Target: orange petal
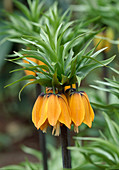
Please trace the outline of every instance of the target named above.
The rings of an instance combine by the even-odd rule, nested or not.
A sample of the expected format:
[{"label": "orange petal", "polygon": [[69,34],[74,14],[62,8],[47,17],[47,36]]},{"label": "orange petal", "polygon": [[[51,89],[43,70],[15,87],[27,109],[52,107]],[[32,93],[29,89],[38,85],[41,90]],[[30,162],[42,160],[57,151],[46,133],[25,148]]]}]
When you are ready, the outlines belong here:
[{"label": "orange petal", "polygon": [[[37,60],[37,64],[40,65],[46,65],[46,64],[39,60]],[[43,71],[46,71],[44,68]]]},{"label": "orange petal", "polygon": [[72,84],[72,88],[76,88],[76,84]]},{"label": "orange petal", "polygon": [[93,122],[94,119],[94,115],[95,117],[94,112],[90,104],[89,102],[89,104],[90,112],[92,120]]},{"label": "orange petal", "polygon": [[71,88],[70,84],[69,86],[66,86],[64,87],[65,91],[70,88]]},{"label": "orange petal", "polygon": [[43,101],[43,96],[40,95],[40,97],[39,95],[34,105],[32,112],[32,120],[35,126],[37,126],[38,121],[40,120],[40,115],[41,117],[40,112],[40,111]]},{"label": "orange petal", "polygon": [[[65,86],[65,91],[70,88],[71,88],[71,85],[67,85],[69,86]],[[76,84],[72,84],[72,88],[76,88]]]},{"label": "orange petal", "polygon": [[40,116],[41,114],[40,119],[37,126],[38,129],[43,125],[47,118],[48,104],[48,98],[46,95],[43,100],[42,106],[40,110]]},{"label": "orange petal", "polygon": [[[29,57],[26,57],[27,59],[33,62],[37,63],[37,59]],[[24,64],[25,63],[29,63],[29,62],[23,59]]]},{"label": "orange petal", "polygon": [[46,120],[40,127],[40,129],[44,132],[42,133],[46,133],[47,128],[49,124],[48,125],[48,120],[46,118]]},{"label": "orange petal", "polygon": [[37,61],[38,65],[45,65],[42,61],[38,60]]},{"label": "orange petal", "polygon": [[[32,71],[28,70],[24,70],[25,74],[27,75],[31,75],[36,76],[36,73]],[[28,59],[36,63],[37,63],[37,60],[35,58],[25,57]],[[25,63],[29,63],[29,62],[23,59],[24,64]],[[35,79],[30,79],[32,81]]]},{"label": "orange petal", "polygon": [[59,99],[59,101],[61,109],[61,113],[59,119],[60,122],[64,124],[70,129],[71,127],[71,119],[70,115],[71,115],[69,106],[68,105],[62,97],[57,98]]},{"label": "orange petal", "polygon": [[57,95],[53,94],[51,94],[48,99],[48,114],[47,112],[49,124],[53,126],[56,125],[58,119],[61,113],[61,110]]},{"label": "orange petal", "polygon": [[90,104],[89,99],[86,93],[84,92],[83,94],[86,98],[88,102],[90,113],[90,115],[93,122],[94,119],[94,112]]},{"label": "orange petal", "polygon": [[77,93],[73,93],[75,94],[72,94],[70,99],[69,102],[70,107],[71,111],[71,118],[75,125],[76,126],[82,125],[80,124],[83,122],[85,114],[85,111],[83,103],[81,97],[81,95]]},{"label": "orange petal", "polygon": [[67,104],[68,106],[68,101],[66,96],[62,93],[63,94],[58,95],[62,97],[60,98],[63,98]]},{"label": "orange petal", "polygon": [[85,96],[82,95],[82,99],[85,109],[85,116],[83,122],[84,123],[88,125],[90,128],[92,125],[92,119],[91,118],[89,104],[87,103],[89,103]]},{"label": "orange petal", "polygon": [[[36,76],[36,73],[32,71],[28,70],[24,70],[25,74],[27,75],[31,75]],[[35,79],[30,79],[31,81]]]}]

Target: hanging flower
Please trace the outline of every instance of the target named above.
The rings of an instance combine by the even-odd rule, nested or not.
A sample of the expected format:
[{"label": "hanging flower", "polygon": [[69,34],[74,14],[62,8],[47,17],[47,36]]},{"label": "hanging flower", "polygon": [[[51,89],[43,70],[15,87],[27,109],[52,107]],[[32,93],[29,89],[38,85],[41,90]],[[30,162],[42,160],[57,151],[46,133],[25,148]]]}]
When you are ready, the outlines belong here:
[{"label": "hanging flower", "polygon": [[70,129],[72,123],[74,126],[74,131],[78,133],[78,127],[83,123],[84,123],[91,128],[92,124],[92,122],[94,119],[94,113],[89,101],[87,94],[83,91],[81,91],[77,92],[76,89],[73,88],[67,89],[65,94],[61,93],[62,94],[58,93],[57,89],[56,88],[56,92],[54,95],[52,88],[47,88],[46,91],[48,93],[39,95],[34,105],[32,112],[32,120],[34,124],[37,128],[38,130],[39,128],[44,132],[46,132],[48,126],[52,126],[53,127],[52,134],[54,134],[57,136],[58,136],[60,131],[60,127],[63,124],[69,128]]},{"label": "hanging flower", "polygon": [[[105,31],[100,33],[95,36],[98,36],[94,38],[94,45],[96,46],[98,43],[99,43],[99,45],[97,46],[97,50],[100,50],[102,48],[107,47],[109,48],[105,49],[105,52],[109,52],[111,48],[112,45],[111,44],[108,40],[109,38],[109,40],[113,40],[114,38],[114,33],[112,28],[107,28]],[[101,43],[100,41],[100,44],[99,41],[102,39]],[[102,38],[101,37],[105,38],[104,39],[104,41]]]},{"label": "hanging flower", "polygon": [[74,125],[74,131],[78,133],[78,126],[79,126],[83,123],[87,124],[91,129],[92,123],[92,122],[94,119],[94,113],[89,101],[88,97],[86,93],[82,91],[76,92],[76,89],[68,89],[66,92],[66,93],[68,100],[69,105],[71,112],[71,118],[72,122]]},{"label": "hanging flower", "polygon": [[58,136],[60,131],[60,125],[65,124],[70,130],[71,126],[71,122],[70,111],[67,100],[64,94],[58,94],[49,93],[45,94],[41,94],[37,99],[34,105],[32,112],[32,120],[34,124],[37,128],[38,129],[40,128],[45,133],[48,126],[53,126],[53,129],[52,134],[56,133],[54,134],[57,136]]},{"label": "hanging flower", "polygon": [[[27,59],[39,65],[45,65],[43,62],[34,58],[28,57],[26,57]],[[24,70],[25,74],[27,75],[31,75],[36,76],[36,73],[33,71],[28,70]],[[29,64],[29,62],[24,59],[23,58],[23,62]],[[43,71],[47,71],[45,70],[43,69]],[[32,78],[31,81],[33,80]]]},{"label": "hanging flower", "polygon": [[[33,71],[28,70],[24,70],[25,74],[27,75],[31,75],[36,76],[36,73]],[[27,57],[27,59],[28,59],[33,62],[37,63],[37,60],[34,58]],[[23,62],[29,64],[29,62],[23,59]]]}]

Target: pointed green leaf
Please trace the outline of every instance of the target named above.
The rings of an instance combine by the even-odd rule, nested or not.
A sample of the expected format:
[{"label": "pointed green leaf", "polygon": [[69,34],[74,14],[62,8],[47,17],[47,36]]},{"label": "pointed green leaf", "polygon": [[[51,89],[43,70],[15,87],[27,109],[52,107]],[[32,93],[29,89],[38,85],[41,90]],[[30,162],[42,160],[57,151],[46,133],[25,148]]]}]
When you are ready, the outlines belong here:
[{"label": "pointed green leaf", "polygon": [[81,79],[81,77],[77,76],[76,76],[78,84],[78,87],[80,87]]},{"label": "pointed green leaf", "polygon": [[37,150],[30,147],[25,146],[23,145],[21,149],[26,153],[32,155],[33,155],[39,159],[37,160],[42,160],[42,154],[39,150],[38,152]]},{"label": "pointed green leaf", "polygon": [[69,55],[68,55],[64,64],[65,64],[65,69],[70,65],[74,54],[73,50],[71,48]]},{"label": "pointed green leaf", "polygon": [[57,87],[61,84],[60,83],[57,77],[57,71],[56,71],[53,76],[52,81],[52,85],[53,87]]},{"label": "pointed green leaf", "polygon": [[35,79],[36,77],[32,75],[29,75],[25,76],[20,79],[16,81],[14,81],[14,82],[9,84],[4,87],[5,88],[19,82],[26,80]]},{"label": "pointed green leaf", "polygon": [[23,166],[19,165],[7,165],[9,166],[2,167],[1,170],[22,170],[20,169],[25,170]]},{"label": "pointed green leaf", "polygon": [[67,83],[68,85],[69,81],[68,77],[62,74],[62,78],[61,83],[62,85],[66,83]]},{"label": "pointed green leaf", "polygon": [[100,67],[108,65],[108,64],[114,60],[115,56],[112,56],[112,57],[106,60],[100,61],[98,62],[100,63],[95,63],[86,65],[80,68],[79,67],[79,71],[77,73],[78,76],[82,78],[80,79],[83,79],[93,70]]},{"label": "pointed green leaf", "polygon": [[115,144],[119,145],[119,136],[117,135],[119,135],[116,130],[114,126],[113,125],[112,119],[111,121],[109,117],[107,114],[103,112],[103,114],[105,118],[106,122],[108,126],[108,128],[112,137],[112,138],[115,143]]},{"label": "pointed green leaf", "polygon": [[29,10],[28,9],[24,4],[16,0],[14,0],[15,5],[26,15],[29,19],[31,19]]}]

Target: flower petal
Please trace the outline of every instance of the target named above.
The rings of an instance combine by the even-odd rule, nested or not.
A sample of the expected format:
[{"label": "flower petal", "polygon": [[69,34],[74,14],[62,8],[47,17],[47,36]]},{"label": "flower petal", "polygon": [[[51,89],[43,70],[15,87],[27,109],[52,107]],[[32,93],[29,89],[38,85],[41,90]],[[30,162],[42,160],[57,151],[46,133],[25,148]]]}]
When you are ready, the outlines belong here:
[{"label": "flower petal", "polygon": [[48,98],[48,112],[47,112],[49,124],[53,126],[56,125],[58,119],[61,113],[61,110],[57,95],[53,94],[51,94]]},{"label": "flower petal", "polygon": [[[24,70],[25,74],[27,75],[31,75],[36,76],[36,73],[33,71],[28,70]],[[26,58],[33,62],[37,63],[37,60],[35,58],[27,57]],[[23,59],[24,64],[25,63],[28,63],[29,65],[29,62]],[[35,79],[30,79],[32,81]]]},{"label": "flower petal", "polygon": [[38,129],[43,125],[47,118],[48,104],[48,97],[46,96],[44,96],[42,106],[40,110],[40,114],[41,116],[37,126],[37,130]]},{"label": "flower petal", "polygon": [[[69,86],[65,86],[65,92],[66,90],[71,88],[71,85],[67,85]],[[76,88],[76,84],[72,84],[72,88]]]},{"label": "flower petal", "polygon": [[68,107],[68,103],[66,103],[64,99],[61,97],[57,98],[59,99],[59,101],[61,109],[61,113],[59,119],[60,122],[64,124],[70,129],[71,127],[71,119],[70,114],[71,116],[69,105]]},{"label": "flower petal", "polygon": [[90,128],[92,125],[92,121],[90,113],[89,105],[87,100],[85,96],[82,95],[82,99],[85,109],[85,116],[83,122],[84,123],[88,125]]},{"label": "flower petal", "polygon": [[68,106],[68,101],[66,95],[64,95],[63,93],[59,95],[60,97],[64,99]]},{"label": "flower petal", "polygon": [[70,107],[71,111],[71,118],[75,125],[77,126],[81,125],[82,121],[83,122],[85,114],[85,111],[83,103],[81,97],[81,95],[77,93],[75,93],[71,95],[69,102]]},{"label": "flower petal", "polygon": [[46,120],[40,127],[40,129],[44,132],[42,133],[46,133],[47,128],[49,124],[48,125],[48,120],[46,118]]},{"label": "flower petal", "polygon": [[40,112],[40,111],[43,101],[43,96],[41,95],[39,96],[38,97],[34,105],[32,112],[32,120],[35,126],[37,127],[38,122],[40,119],[40,115],[41,117]]},{"label": "flower petal", "polygon": [[95,117],[94,112],[90,104],[88,96],[85,92],[83,94],[86,98],[88,102],[90,113],[92,121],[94,120],[94,115]]}]

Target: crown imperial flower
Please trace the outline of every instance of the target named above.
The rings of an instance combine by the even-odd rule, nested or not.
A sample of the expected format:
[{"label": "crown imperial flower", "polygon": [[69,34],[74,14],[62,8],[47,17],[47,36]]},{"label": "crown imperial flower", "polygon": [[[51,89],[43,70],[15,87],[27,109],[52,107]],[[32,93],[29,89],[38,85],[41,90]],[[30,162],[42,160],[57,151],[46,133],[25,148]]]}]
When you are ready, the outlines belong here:
[{"label": "crown imperial flower", "polygon": [[71,128],[71,124],[74,124],[74,131],[78,133],[78,126],[79,126],[83,123],[87,124],[90,128],[92,126],[92,122],[94,119],[94,113],[89,101],[88,97],[86,93],[82,91],[77,92],[76,89],[70,88],[71,89],[67,89],[65,94],[61,93],[58,93],[56,89],[57,94],[54,94],[52,90],[53,89],[47,89],[47,92],[48,93],[39,95],[34,105],[32,112],[32,120],[37,129],[41,128],[40,129],[45,133],[48,126],[52,126],[53,127],[52,134],[54,134],[57,136],[59,135],[60,131],[60,127],[63,124],[70,129]]},{"label": "crown imperial flower", "polygon": [[59,135],[60,128],[60,124],[65,124],[69,129],[71,125],[71,122],[70,111],[66,97],[62,94],[58,94],[48,93],[46,94],[42,94],[39,96],[38,97],[34,105],[32,113],[32,120],[34,124],[37,128],[38,130],[39,128],[44,132],[46,132],[46,130],[49,125],[54,127],[53,128],[52,134],[54,134],[54,131],[56,136]]},{"label": "crown imperial flower", "polygon": [[[34,58],[28,57],[27,56],[28,61],[29,59],[30,61],[35,63],[40,66],[42,65],[46,65],[41,61]],[[36,76],[36,73],[33,71],[28,70],[24,70],[25,74],[27,75],[31,75]],[[24,59],[23,58],[23,62],[29,64],[29,62]],[[43,71],[45,71],[44,68]],[[32,82],[32,79],[31,80]]]},{"label": "crown imperial flower", "polygon": [[94,113],[89,101],[87,94],[83,91],[81,91],[77,92],[76,89],[70,89],[65,93],[67,93],[68,101],[71,111],[71,118],[74,125],[74,131],[78,133],[78,126],[79,126],[83,123],[84,123],[90,127],[91,129],[92,124],[93,119],[94,121]]},{"label": "crown imperial flower", "polygon": [[[94,38],[94,45],[96,46],[98,43],[97,50],[100,50],[102,48],[107,47],[109,48],[105,49],[105,52],[109,52],[111,48],[112,44],[111,46],[110,40],[113,40],[114,38],[114,34],[113,29],[109,28],[108,27],[105,31],[97,34],[97,37]],[[98,42],[101,41],[100,43]],[[102,38],[102,42],[101,40]]]}]

